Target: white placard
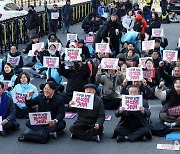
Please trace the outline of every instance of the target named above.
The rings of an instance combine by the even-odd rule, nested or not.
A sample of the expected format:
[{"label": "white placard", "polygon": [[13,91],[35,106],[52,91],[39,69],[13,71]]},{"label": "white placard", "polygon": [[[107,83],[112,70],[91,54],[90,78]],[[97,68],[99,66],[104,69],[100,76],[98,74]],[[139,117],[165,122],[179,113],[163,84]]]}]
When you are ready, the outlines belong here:
[{"label": "white placard", "polygon": [[93,45],[93,44],[95,37],[96,36],[85,36],[85,40],[86,44]]},{"label": "white placard", "polygon": [[139,63],[140,67],[145,68],[145,63],[147,59],[151,59],[152,61],[152,57],[142,57],[144,58],[139,58]]},{"label": "white placard", "polygon": [[51,15],[51,19],[58,19],[59,17],[59,12],[52,12]]},{"label": "white placard", "polygon": [[158,28],[160,29],[152,29],[152,36],[155,37],[163,37],[164,35],[164,30],[161,28],[162,29]]},{"label": "white placard", "polygon": [[36,56],[34,51],[33,50],[29,50],[28,55],[28,56],[33,57],[31,56]]},{"label": "white placard", "polygon": [[139,111],[140,109],[141,106],[142,108],[142,95],[122,95],[122,107],[126,108],[125,109],[125,110],[130,111]]},{"label": "white placard", "polygon": [[88,109],[93,110],[94,95],[95,94],[80,92],[74,91],[73,94],[72,102],[73,100],[75,104],[73,105],[72,106],[72,107],[79,108]]},{"label": "white placard", "polygon": [[178,145],[166,144],[157,144],[157,149],[166,150],[177,150],[178,151],[179,150],[179,146]]},{"label": "white placard", "polygon": [[142,81],[143,79],[143,73],[142,68],[134,67],[129,67],[131,68],[127,68],[126,73],[126,79],[129,81]]},{"label": "white placard", "polygon": [[163,60],[165,60],[169,62],[169,63],[173,61],[177,61],[178,55],[178,51],[174,50],[163,50]]},{"label": "white placard", "polygon": [[95,46],[96,52],[110,53],[110,51],[109,44],[107,43],[96,43]]},{"label": "white placard", "polygon": [[2,122],[2,116],[0,116],[0,131],[3,131],[3,128],[1,124]]},{"label": "white placard", "polygon": [[15,92],[14,91],[13,95],[12,99],[13,97],[13,102],[18,105],[21,109],[26,108],[25,98],[27,97],[27,94]]},{"label": "white placard", "polygon": [[9,86],[11,82],[12,81],[4,80],[2,82],[4,85],[4,90],[8,90],[7,89]]},{"label": "white placard", "polygon": [[147,50],[154,49],[155,44],[155,40],[151,40],[147,41],[142,41],[142,50],[145,51]]},{"label": "white placard", "polygon": [[103,58],[101,61],[101,68],[104,69],[112,69],[116,70],[118,65],[118,58]]},{"label": "white placard", "polygon": [[48,123],[51,119],[51,113],[49,112],[36,112],[32,113],[29,113],[30,124],[33,125],[43,125],[48,124]]},{"label": "white placard", "polygon": [[65,48],[65,61],[82,61],[82,57],[81,56],[82,52],[82,48]]},{"label": "white placard", "polygon": [[76,34],[67,34],[67,41],[71,40],[69,41],[73,42],[78,40],[77,39],[78,35]]},{"label": "white placard", "polygon": [[43,56],[43,67],[50,68],[59,68],[59,57],[53,57],[47,56]]},{"label": "white placard", "polygon": [[49,46],[53,44],[56,46],[56,50],[59,51],[61,51],[62,48],[62,44],[60,43],[54,42],[50,42],[48,48],[49,50]]},{"label": "white placard", "polygon": [[42,49],[43,47],[44,49],[44,42],[42,42],[38,43],[32,44],[32,52],[34,52],[36,50],[41,51]]}]

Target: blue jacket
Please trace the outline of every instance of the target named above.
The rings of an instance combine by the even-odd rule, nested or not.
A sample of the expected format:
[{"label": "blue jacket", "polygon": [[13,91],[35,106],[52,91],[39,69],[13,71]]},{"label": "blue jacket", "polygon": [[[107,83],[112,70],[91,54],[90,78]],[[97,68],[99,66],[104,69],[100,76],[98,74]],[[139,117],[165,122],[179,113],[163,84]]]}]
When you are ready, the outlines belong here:
[{"label": "blue jacket", "polygon": [[105,13],[103,12],[107,12],[108,9],[107,6],[99,6],[98,9],[98,13],[100,16]]},{"label": "blue jacket", "polygon": [[143,15],[142,15],[144,19],[148,22],[152,19],[152,12],[153,11],[149,10],[145,13],[143,11]]},{"label": "blue jacket", "polygon": [[27,108],[25,103],[25,99],[27,95],[27,93],[31,90],[35,91],[34,92],[34,94],[32,96],[33,99],[34,97],[38,96],[38,91],[36,87],[35,85],[34,87],[34,85],[30,83],[25,86],[24,85],[20,83],[21,84],[17,84],[14,88],[11,93],[10,93],[12,97],[15,104],[22,109],[26,109]]}]

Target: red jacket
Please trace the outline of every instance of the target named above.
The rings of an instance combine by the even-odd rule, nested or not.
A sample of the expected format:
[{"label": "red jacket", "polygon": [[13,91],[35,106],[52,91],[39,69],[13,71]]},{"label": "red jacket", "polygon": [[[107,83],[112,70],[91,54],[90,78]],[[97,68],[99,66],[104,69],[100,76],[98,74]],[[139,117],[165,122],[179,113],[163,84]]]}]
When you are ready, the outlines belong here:
[{"label": "red jacket", "polygon": [[146,26],[147,28],[147,23],[145,19],[139,14],[137,14],[135,18],[135,21],[133,22],[136,22],[136,20],[141,20],[142,25],[142,29],[141,32],[145,32]]}]

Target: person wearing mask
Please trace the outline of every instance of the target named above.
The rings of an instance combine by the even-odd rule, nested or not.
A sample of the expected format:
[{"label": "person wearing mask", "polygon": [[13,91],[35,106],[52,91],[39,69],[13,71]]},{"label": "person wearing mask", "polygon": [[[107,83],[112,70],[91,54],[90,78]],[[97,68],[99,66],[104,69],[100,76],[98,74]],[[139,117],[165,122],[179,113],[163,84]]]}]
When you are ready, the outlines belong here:
[{"label": "person wearing mask", "polygon": [[70,34],[69,29],[70,25],[72,21],[73,13],[73,7],[70,5],[71,1],[70,0],[66,0],[66,4],[62,7],[62,14],[63,28],[63,33],[64,33],[66,29],[68,34],[69,32]]},{"label": "person wearing mask", "polygon": [[[84,89],[85,93],[87,93],[94,94],[93,109],[94,110],[81,109],[77,109],[78,118],[70,128],[71,136],[72,139],[76,139],[75,138],[86,141],[93,141],[100,142],[100,136],[103,132],[103,124],[105,120],[105,112],[103,102],[97,95],[96,92],[96,86],[92,84],[86,84],[84,87],[85,91]],[[69,106],[73,105],[75,103],[71,100],[69,103]]]},{"label": "person wearing mask", "polygon": [[[116,112],[115,115],[117,118],[120,117],[122,118],[120,120],[114,131],[113,137],[116,138],[117,138],[117,142],[121,142],[128,141],[133,142],[138,140],[142,140],[145,141],[148,139],[152,139],[151,129],[150,124],[148,120],[149,119],[151,114],[148,103],[147,101],[143,99],[142,102],[143,106],[141,107],[140,107],[139,111],[129,111],[125,110],[125,108],[121,106]],[[140,93],[140,91],[138,87],[133,85],[129,87],[129,95],[139,95]]]}]

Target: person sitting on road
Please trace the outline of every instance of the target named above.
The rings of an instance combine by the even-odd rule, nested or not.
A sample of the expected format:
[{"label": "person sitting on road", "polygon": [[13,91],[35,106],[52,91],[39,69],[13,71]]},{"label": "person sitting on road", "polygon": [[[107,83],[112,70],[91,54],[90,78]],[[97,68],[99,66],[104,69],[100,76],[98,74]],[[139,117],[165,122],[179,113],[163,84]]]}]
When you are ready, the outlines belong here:
[{"label": "person sitting on road", "polygon": [[78,44],[77,44],[79,48],[83,49],[82,50],[82,53],[85,57],[85,59],[89,59],[91,57],[90,54],[89,48],[86,46],[86,44],[83,39],[79,39],[78,42]]},{"label": "person sitting on road", "polygon": [[34,87],[34,85],[30,83],[30,77],[28,73],[24,72],[22,72],[19,76],[19,84],[17,84],[11,92],[10,94],[12,97],[15,104],[16,110],[16,117],[20,119],[22,118],[26,118],[28,117],[28,113],[35,111],[36,109],[35,107],[31,108],[27,107],[25,103],[25,99],[29,91],[33,91],[34,92],[32,96],[33,98],[37,96],[38,95],[38,91],[36,87],[35,85]]},{"label": "person sitting on road", "polygon": [[139,61],[138,63],[139,55],[138,54],[133,51],[135,50],[129,49],[126,54],[126,62],[130,64],[130,66],[134,67],[138,66],[138,65]]},{"label": "person sitting on road", "polygon": [[91,24],[90,24],[92,20],[93,18],[94,20],[94,14],[93,13],[89,13],[83,20],[82,22],[82,26],[81,26],[85,33],[89,33],[91,30]]},{"label": "person sitting on road", "polygon": [[1,131],[0,132],[1,135],[5,136],[6,134],[7,133],[13,130],[17,130],[19,127],[20,126],[19,123],[17,123],[15,119],[16,115],[15,107],[13,101],[11,97],[7,95],[4,91],[4,85],[1,81],[0,83],[0,102],[1,100],[0,107],[0,117],[2,117],[2,123],[1,121],[0,125],[2,125],[3,130]]},{"label": "person sitting on road", "polygon": [[24,70],[22,69],[23,65],[24,65],[22,56],[20,52],[19,52],[17,47],[15,46],[17,45],[12,45],[10,51],[11,52],[7,54],[3,61],[4,61],[5,64],[6,62],[11,64],[14,70],[15,74],[19,74]]},{"label": "person sitting on road", "polygon": [[[85,93],[89,93],[94,94],[93,110],[81,109],[77,109],[78,117],[77,119],[71,127],[70,126],[71,138],[73,139],[77,138],[85,141],[93,141],[100,142],[100,136],[103,132],[103,124],[105,120],[105,112],[103,102],[96,94],[96,86],[92,84],[87,84],[84,86],[85,92]],[[70,108],[74,103],[75,102],[71,101],[69,103]]]},{"label": "person sitting on road", "polygon": [[[33,91],[29,91],[26,98],[26,106],[30,108],[37,105],[38,107],[38,112],[50,112],[51,114],[51,119],[53,119],[49,121],[47,125],[31,125],[29,119],[26,123],[26,126],[32,130],[36,132],[39,131],[45,132],[53,136],[51,137],[57,138],[57,135],[58,133],[63,131],[66,126],[66,124],[64,120],[63,120],[65,115],[64,102],[63,98],[59,95],[60,94],[55,93],[56,85],[53,81],[50,81],[46,82],[42,93],[37,96],[33,98],[34,93]],[[22,136],[17,139],[20,141],[24,141],[27,139],[23,136]]]},{"label": "person sitting on road", "polygon": [[113,70],[109,69],[108,68],[107,72],[104,73],[106,74],[102,74],[101,68],[101,64],[98,68],[98,71],[96,75],[96,81],[101,84],[102,84],[102,98],[105,108],[109,110],[116,109],[118,108],[121,102],[120,87],[124,79],[124,77],[122,73],[121,74],[120,69],[117,65],[117,70],[111,69]]},{"label": "person sitting on road", "polygon": [[167,109],[172,108],[170,107],[175,107],[180,106],[180,78],[176,78],[173,83],[173,84],[172,88],[168,89],[163,91],[162,88],[164,83],[162,82],[161,81],[159,85],[155,90],[155,95],[162,101],[163,107],[159,115],[161,121],[163,121],[165,125],[167,125],[169,127],[180,126],[180,116],[176,116],[171,114]]},{"label": "person sitting on road", "polygon": [[[117,117],[121,117],[121,119],[114,131],[113,137],[115,138],[116,136],[118,142],[128,141],[133,142],[138,140],[142,140],[146,141],[146,139],[150,139],[152,138],[150,126],[148,119],[149,119],[151,114],[148,103],[147,101],[143,99],[143,106],[139,108],[141,109],[138,111],[129,111],[125,110],[125,108],[121,106],[116,112],[115,115]],[[140,93],[140,91],[138,87],[133,85],[129,88],[129,95],[139,95]]]},{"label": "person sitting on road", "polygon": [[91,29],[91,31],[95,33],[96,32],[100,29],[100,26],[102,26],[103,22],[99,15],[96,15],[95,18],[90,21]]}]

